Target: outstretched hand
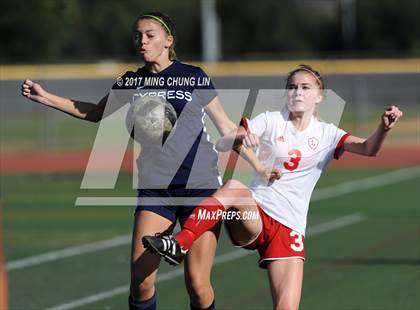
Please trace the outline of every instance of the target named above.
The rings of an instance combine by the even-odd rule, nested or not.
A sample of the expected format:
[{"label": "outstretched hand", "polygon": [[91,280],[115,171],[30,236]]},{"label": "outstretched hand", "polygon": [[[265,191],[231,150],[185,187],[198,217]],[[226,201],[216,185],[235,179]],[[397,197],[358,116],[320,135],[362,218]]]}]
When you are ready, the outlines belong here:
[{"label": "outstretched hand", "polygon": [[33,101],[45,104],[47,99],[45,97],[45,91],[40,84],[38,84],[28,79],[26,79],[22,84],[21,89],[22,95],[27,98]]},{"label": "outstretched hand", "polygon": [[397,106],[389,106],[385,111],[382,116],[382,122],[384,129],[388,131],[389,130],[394,127],[400,117],[402,117],[403,113]]}]

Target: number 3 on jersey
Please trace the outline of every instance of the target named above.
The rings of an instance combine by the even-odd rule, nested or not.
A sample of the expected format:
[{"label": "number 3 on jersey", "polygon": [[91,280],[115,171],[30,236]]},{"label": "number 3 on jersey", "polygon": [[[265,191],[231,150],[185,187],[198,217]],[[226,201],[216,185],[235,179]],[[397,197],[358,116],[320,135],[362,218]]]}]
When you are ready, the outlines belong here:
[{"label": "number 3 on jersey", "polygon": [[293,251],[300,252],[302,251],[304,247],[303,240],[303,236],[300,234],[294,231],[291,231],[290,234],[291,237],[294,238],[294,244],[291,244],[290,246]]},{"label": "number 3 on jersey", "polygon": [[298,168],[299,163],[301,159],[301,152],[297,149],[293,149],[289,151],[288,154],[289,155],[291,156],[289,161],[283,163],[284,168],[290,171],[293,171]]}]

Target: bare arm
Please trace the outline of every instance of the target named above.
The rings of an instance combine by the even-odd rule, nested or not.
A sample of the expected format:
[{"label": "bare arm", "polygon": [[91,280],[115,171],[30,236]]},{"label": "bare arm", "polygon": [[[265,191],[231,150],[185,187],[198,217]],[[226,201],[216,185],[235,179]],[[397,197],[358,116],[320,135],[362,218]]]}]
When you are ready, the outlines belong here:
[{"label": "bare arm", "polygon": [[403,114],[398,107],[394,106],[389,106],[385,111],[382,116],[381,121],[378,127],[374,133],[366,139],[354,136],[349,136],[346,140],[343,145],[343,150],[362,155],[367,156],[376,156],[379,151],[380,150],[389,130],[394,127],[398,120]]},{"label": "bare arm", "polygon": [[55,95],[46,91],[42,86],[30,80],[25,80],[22,85],[22,95],[31,100],[56,109],[78,118],[93,122],[97,122],[101,120],[103,115],[106,103],[108,98],[108,94],[100,100],[98,104],[73,100]]},{"label": "bare arm", "polygon": [[259,160],[252,149],[258,145],[258,138],[254,135],[250,134],[243,126],[237,127],[228,117],[224,111],[217,97],[206,106],[206,112],[210,117],[218,129],[222,136],[216,144],[216,149],[222,152],[229,151],[233,148],[238,153],[261,175],[265,177],[270,182],[281,177],[281,172],[274,167],[265,167]]}]

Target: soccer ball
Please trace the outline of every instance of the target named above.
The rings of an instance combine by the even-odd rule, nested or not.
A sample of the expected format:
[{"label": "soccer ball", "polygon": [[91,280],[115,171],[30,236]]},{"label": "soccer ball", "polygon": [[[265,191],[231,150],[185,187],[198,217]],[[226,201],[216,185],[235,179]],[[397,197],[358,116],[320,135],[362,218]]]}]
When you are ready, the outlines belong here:
[{"label": "soccer ball", "polygon": [[132,138],[143,145],[163,145],[170,134],[175,125],[177,117],[176,112],[172,105],[164,101],[158,97],[145,96],[138,99],[131,105],[126,118],[127,129],[130,133]]}]

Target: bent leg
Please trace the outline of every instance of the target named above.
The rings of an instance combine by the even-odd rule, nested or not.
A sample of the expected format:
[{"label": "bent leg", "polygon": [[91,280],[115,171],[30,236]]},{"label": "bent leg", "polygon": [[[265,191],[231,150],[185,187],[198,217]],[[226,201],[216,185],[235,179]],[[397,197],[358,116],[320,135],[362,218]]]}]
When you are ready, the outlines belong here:
[{"label": "bent leg", "polygon": [[291,310],[299,308],[303,278],[303,272],[304,260],[297,258],[288,258],[290,259],[275,260],[267,262],[268,273],[271,290],[273,301],[273,309],[280,310]]},{"label": "bent leg", "polygon": [[[198,239],[203,233],[213,228],[222,218],[223,210],[240,211],[257,211],[256,205],[248,188],[240,182],[235,180],[230,180],[210,197],[203,200],[197,207],[186,221],[182,229],[175,237],[179,244],[184,250],[188,250],[194,241]],[[258,235],[262,226],[260,218],[252,221],[245,221],[233,230],[238,231],[238,242],[249,240],[248,229],[252,236]],[[233,222],[231,226],[236,226]],[[239,223],[241,220],[235,220]]]},{"label": "bent leg", "polygon": [[146,251],[142,244],[142,237],[146,235],[152,235],[166,231],[170,232],[173,227],[173,223],[169,220],[157,214],[150,211],[143,210],[136,213],[133,231],[131,261],[131,270],[130,293],[132,299],[136,301],[145,301],[151,299],[155,293],[155,289],[154,285],[157,271],[160,263],[160,257],[157,255]]},{"label": "bent leg", "polygon": [[232,242],[236,245],[243,246],[247,245],[256,239],[261,232],[262,228],[262,224],[257,205],[248,188],[240,182],[235,180],[229,180],[222,189],[215,194],[215,197],[226,207],[229,212],[237,212],[241,217],[247,214],[252,214],[257,216],[249,218],[239,218],[241,219],[234,218],[229,220],[225,220],[225,225],[226,227]]}]

